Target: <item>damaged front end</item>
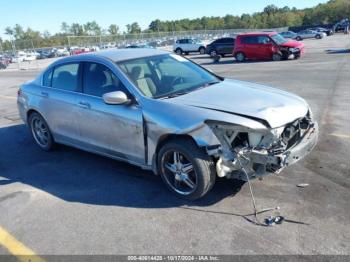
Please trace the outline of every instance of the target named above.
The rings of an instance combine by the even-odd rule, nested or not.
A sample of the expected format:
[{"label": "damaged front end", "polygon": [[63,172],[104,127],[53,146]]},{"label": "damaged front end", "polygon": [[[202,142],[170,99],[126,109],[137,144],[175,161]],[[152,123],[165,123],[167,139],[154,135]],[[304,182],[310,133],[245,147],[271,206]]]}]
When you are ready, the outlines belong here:
[{"label": "damaged front end", "polygon": [[279,173],[283,168],[292,164],[303,158],[313,149],[317,142],[318,134],[318,127],[316,122],[312,120],[309,112],[305,117],[296,120],[281,127],[277,128],[262,130],[253,130],[249,128],[231,124],[212,122],[207,123],[210,127],[220,142],[220,146],[208,149],[208,154],[212,155],[216,160],[216,165],[217,175],[221,177],[233,178],[247,181],[246,175],[243,171],[247,173],[249,179],[262,177],[270,173]]}]

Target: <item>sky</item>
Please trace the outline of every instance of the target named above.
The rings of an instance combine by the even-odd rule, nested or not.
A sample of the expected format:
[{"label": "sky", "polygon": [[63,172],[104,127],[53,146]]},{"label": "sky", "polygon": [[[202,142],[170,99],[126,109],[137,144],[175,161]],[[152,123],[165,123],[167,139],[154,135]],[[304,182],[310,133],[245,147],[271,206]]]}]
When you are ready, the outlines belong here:
[{"label": "sky", "polygon": [[0,28],[0,37],[7,39],[8,37],[4,33],[5,26],[13,26],[18,23],[25,28],[29,27],[42,32],[46,30],[53,34],[60,31],[61,22],[66,22],[70,24],[74,22],[83,23],[95,20],[101,27],[106,28],[111,24],[117,24],[121,31],[125,31],[125,25],[134,22],[138,22],[143,29],[146,29],[152,20],[158,19],[163,20],[173,20],[185,18],[195,18],[205,16],[225,16],[226,14],[237,15],[262,11],[265,6],[273,4],[279,7],[287,6],[300,8],[311,7],[321,3],[327,2],[327,0],[247,0],[245,1],[239,0],[133,0],[41,0],[9,0],[0,2],[1,17]]}]

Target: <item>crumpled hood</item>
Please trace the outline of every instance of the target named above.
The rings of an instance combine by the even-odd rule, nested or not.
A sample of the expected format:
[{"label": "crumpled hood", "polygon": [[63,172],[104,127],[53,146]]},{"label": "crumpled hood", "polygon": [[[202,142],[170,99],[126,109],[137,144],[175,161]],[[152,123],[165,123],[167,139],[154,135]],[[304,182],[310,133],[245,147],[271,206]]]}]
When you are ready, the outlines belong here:
[{"label": "crumpled hood", "polygon": [[300,48],[300,49],[304,47],[304,44],[300,42],[292,40],[289,40],[289,41],[282,44],[280,45],[284,47],[295,48]]},{"label": "crumpled hood", "polygon": [[210,110],[223,111],[229,113],[241,115],[251,118],[257,118],[265,121],[273,128],[282,126],[306,115],[309,109],[308,105],[302,98],[287,92],[273,88],[248,82],[226,79],[220,83],[200,89],[184,95],[169,99],[168,101],[174,103],[203,108]]}]

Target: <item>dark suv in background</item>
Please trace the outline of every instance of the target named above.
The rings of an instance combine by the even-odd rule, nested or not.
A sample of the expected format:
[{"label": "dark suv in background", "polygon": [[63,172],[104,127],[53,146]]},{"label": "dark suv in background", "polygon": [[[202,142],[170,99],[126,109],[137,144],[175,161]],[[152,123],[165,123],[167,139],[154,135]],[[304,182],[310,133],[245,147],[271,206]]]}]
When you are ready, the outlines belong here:
[{"label": "dark suv in background", "polygon": [[227,38],[223,38],[217,39],[208,45],[206,47],[206,53],[210,55],[212,57],[216,57],[217,55],[224,56],[228,54],[232,55],[233,49],[234,49],[235,39],[231,37],[225,37]]}]

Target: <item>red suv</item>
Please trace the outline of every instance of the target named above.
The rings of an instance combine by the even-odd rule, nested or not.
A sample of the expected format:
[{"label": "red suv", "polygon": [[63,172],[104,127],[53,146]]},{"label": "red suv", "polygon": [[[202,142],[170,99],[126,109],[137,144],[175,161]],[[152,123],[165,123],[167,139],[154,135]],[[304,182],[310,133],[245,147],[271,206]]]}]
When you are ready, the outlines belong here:
[{"label": "red suv", "polygon": [[297,59],[304,53],[304,44],[300,42],[286,39],[282,36],[275,32],[261,32],[257,33],[249,33],[238,35],[236,39],[233,54],[237,61],[242,62],[246,59],[270,60],[279,61],[283,59],[287,59],[292,56]]}]

